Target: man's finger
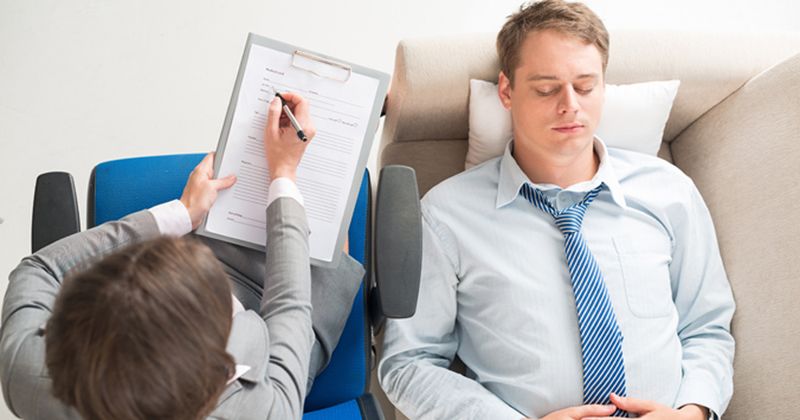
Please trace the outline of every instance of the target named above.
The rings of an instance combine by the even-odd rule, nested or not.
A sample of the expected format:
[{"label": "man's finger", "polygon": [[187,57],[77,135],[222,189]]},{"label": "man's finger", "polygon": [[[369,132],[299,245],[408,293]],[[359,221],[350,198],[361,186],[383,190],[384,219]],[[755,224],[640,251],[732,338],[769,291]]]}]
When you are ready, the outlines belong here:
[{"label": "man's finger", "polygon": [[613,413],[617,408],[616,406],[612,405],[590,404],[591,405],[586,405],[575,407],[570,411],[569,415],[574,418],[584,419],[583,418],[592,416],[601,417],[607,416]]},{"label": "man's finger", "polygon": [[222,178],[210,181],[212,187],[217,191],[224,190],[230,188],[236,181],[236,176],[232,174]]},{"label": "man's finger", "polygon": [[610,397],[612,403],[622,410],[637,414],[644,414],[654,410],[658,407],[657,403],[647,400],[630,397],[622,397],[612,393]]}]

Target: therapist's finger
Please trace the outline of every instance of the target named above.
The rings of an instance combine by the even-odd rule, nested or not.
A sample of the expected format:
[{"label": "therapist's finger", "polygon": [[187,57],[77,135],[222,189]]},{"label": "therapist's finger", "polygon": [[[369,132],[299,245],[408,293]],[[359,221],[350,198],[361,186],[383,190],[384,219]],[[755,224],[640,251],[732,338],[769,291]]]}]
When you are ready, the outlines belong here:
[{"label": "therapist's finger", "polygon": [[[288,93],[282,94],[288,106],[305,133],[309,140],[315,136],[316,130],[310,115],[310,105],[307,99],[297,93],[287,92]],[[288,119],[282,123],[281,126],[288,126]]]},{"label": "therapist's finger", "polygon": [[266,130],[270,131],[273,135],[277,135],[279,131],[279,124],[282,111],[282,106],[280,98],[279,99],[276,95],[270,103],[268,110],[267,119]]},{"label": "therapist's finger", "polygon": [[309,103],[305,98],[298,94],[290,92],[285,93],[281,93],[290,109],[298,120],[308,118],[309,114]]},{"label": "therapist's finger", "polygon": [[225,177],[210,181],[211,186],[217,191],[220,191],[229,188],[235,184],[236,180],[236,175],[232,174]]},{"label": "therapist's finger", "polygon": [[195,167],[195,171],[202,174],[207,176],[209,178],[213,178],[213,165],[215,152],[211,152],[206,154],[199,164]]}]

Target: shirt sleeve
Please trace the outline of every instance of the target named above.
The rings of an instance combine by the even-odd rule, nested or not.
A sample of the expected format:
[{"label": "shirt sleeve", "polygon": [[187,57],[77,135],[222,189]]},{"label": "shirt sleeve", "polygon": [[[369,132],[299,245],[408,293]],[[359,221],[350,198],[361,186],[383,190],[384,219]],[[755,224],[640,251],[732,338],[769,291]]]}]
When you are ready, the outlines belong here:
[{"label": "shirt sleeve", "polygon": [[455,329],[457,310],[457,274],[454,256],[447,256],[447,248],[423,208],[423,250],[422,273],[417,310],[413,318],[396,320],[387,318],[384,339],[383,357],[378,368],[379,382],[389,398],[397,408],[410,418],[419,419],[497,419],[520,420],[523,416],[477,382],[448,369],[458,348],[458,339]]},{"label": "shirt sleeve", "polygon": [[181,201],[177,200],[172,201],[158,205],[149,209],[156,221],[159,233],[163,235],[170,236],[179,237],[191,232],[192,228],[191,219],[187,210]]},{"label": "shirt sleeve", "polygon": [[723,414],[730,400],[733,390],[733,370],[734,340],[730,332],[730,326],[735,307],[733,296],[722,261],[711,216],[699,192],[692,183],[688,201],[683,207],[682,213],[675,218],[673,260],[670,267],[673,295],[679,318],[678,325],[678,335],[682,345],[682,368],[683,376],[674,406],[678,407],[692,403],[707,407],[712,413],[711,418]]},{"label": "shirt sleeve", "polygon": [[278,198],[285,197],[293,198],[302,206],[304,206],[303,198],[295,182],[286,177],[281,177],[273,180],[270,184],[269,190],[268,192],[267,207]]}]

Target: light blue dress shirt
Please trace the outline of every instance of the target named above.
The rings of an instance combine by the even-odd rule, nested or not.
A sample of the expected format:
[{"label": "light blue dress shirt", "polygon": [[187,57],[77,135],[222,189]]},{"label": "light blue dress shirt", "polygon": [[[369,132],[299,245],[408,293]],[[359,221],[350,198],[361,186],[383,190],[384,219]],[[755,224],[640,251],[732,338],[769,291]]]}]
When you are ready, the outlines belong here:
[{"label": "light blue dress shirt", "polygon": [[[503,155],[447,180],[432,189],[422,200],[423,226],[423,270],[417,312],[411,319],[387,321],[378,378],[391,401],[411,419],[513,419],[541,417],[557,410],[582,404],[582,363],[575,302],[565,257],[563,236],[550,215],[532,206],[519,192],[523,183],[530,182],[512,156],[513,141]],[[562,189],[553,185],[536,185],[558,210],[569,207],[602,182],[606,186],[587,210],[581,232],[600,265],[622,333],[628,395],[676,407],[691,403],[703,405],[717,414],[724,412],[732,394],[734,342],[729,329],[735,305],[719,252],[711,217],[693,182],[675,167],[660,159],[634,152],[606,148],[598,138],[594,145],[601,162],[593,179]],[[466,377],[447,369],[456,354],[468,368]]]}]

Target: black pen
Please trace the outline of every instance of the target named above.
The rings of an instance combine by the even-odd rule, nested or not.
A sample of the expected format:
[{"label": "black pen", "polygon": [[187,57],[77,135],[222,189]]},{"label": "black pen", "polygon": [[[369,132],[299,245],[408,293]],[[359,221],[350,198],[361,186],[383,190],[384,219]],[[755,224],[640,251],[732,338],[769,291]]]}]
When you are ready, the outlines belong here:
[{"label": "black pen", "polygon": [[291,124],[296,131],[298,138],[303,141],[306,142],[308,139],[304,132],[303,132],[302,128],[289,108],[285,100],[281,94],[276,92],[275,95],[280,99],[282,104],[283,110],[289,118]]}]

